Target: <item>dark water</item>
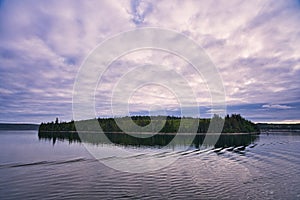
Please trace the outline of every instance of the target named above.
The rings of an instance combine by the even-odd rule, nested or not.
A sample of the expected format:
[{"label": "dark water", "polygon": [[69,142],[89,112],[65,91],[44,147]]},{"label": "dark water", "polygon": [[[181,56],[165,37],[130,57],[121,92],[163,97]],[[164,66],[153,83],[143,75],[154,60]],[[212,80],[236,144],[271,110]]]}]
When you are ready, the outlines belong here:
[{"label": "dark water", "polygon": [[[38,135],[37,131],[0,131],[0,199],[155,199],[286,199],[300,199],[300,134],[262,134],[258,136],[222,136],[216,145],[205,149],[198,149],[203,139],[200,135],[187,150],[182,150],[186,143],[183,138],[175,142],[170,151],[166,152],[160,147],[170,140],[170,136],[158,137],[142,144],[133,138],[113,135],[109,137],[117,145],[140,153],[135,159],[152,156],[160,157],[178,156],[178,160],[163,169],[145,173],[129,173],[115,170],[106,166],[94,158],[86,149],[79,139],[75,137],[69,138],[50,135]],[[108,145],[92,140],[95,142],[84,141],[94,148],[103,148]]]}]

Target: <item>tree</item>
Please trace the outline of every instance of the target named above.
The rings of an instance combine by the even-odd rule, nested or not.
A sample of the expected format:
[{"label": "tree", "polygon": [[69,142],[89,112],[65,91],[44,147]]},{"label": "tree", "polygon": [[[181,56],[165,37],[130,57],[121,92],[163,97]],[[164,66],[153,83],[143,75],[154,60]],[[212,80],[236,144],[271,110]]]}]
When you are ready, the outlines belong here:
[{"label": "tree", "polygon": [[55,124],[58,124],[59,120],[58,117],[56,117]]}]

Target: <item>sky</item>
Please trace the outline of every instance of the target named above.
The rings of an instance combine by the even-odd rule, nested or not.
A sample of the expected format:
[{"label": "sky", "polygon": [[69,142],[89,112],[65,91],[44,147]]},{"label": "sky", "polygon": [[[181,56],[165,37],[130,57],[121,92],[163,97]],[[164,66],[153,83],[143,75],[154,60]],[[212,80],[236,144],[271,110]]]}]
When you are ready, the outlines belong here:
[{"label": "sky", "polygon": [[[20,1],[10,0],[0,0],[0,122],[17,122],[38,123],[52,121],[57,117],[63,121],[70,121],[72,117],[72,104],[73,88],[77,73],[84,61],[97,45],[114,35],[122,32],[139,28],[154,27],[171,30],[181,33],[198,43],[213,62],[222,78],[226,95],[227,113],[239,113],[246,118],[258,122],[300,122],[300,27],[300,0],[259,0],[247,1],[239,0],[185,1],[151,0],[116,1],[76,0],[46,1],[24,0]],[[111,97],[113,89],[118,80],[135,66],[145,64],[164,64],[165,70],[174,71],[186,78],[197,97],[198,108],[191,107],[190,109],[200,109],[200,117],[209,117],[212,113],[210,106],[210,95],[204,79],[197,74],[189,64],[180,58],[167,52],[149,49],[130,53],[121,57],[110,65],[95,92],[95,116],[104,117],[110,116]],[[180,113],[180,105],[171,91],[157,85],[147,85],[133,93],[130,99],[123,103],[129,103],[130,113],[138,115],[149,114],[149,109],[166,110],[167,114],[176,115]],[[170,80],[176,88],[177,80]]]}]

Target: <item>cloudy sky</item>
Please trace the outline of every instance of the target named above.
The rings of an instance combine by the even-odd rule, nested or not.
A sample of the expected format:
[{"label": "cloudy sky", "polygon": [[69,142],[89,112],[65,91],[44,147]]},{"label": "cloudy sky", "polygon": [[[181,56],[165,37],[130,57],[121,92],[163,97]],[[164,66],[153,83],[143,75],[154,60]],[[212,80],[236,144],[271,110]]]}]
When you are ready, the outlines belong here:
[{"label": "cloudy sky", "polygon": [[[0,122],[28,122],[39,123],[43,121],[51,121],[58,117],[62,120],[68,121],[72,119],[72,97],[73,87],[77,72],[85,59],[99,43],[118,33],[138,28],[149,27],[156,27],[173,30],[183,34],[197,42],[205,51],[218,70],[222,78],[226,95],[227,113],[240,113],[247,118],[257,122],[300,122],[300,11],[300,0],[260,0],[246,1],[238,0],[228,1],[224,0],[208,1],[144,1],[140,0],[126,1],[70,1],[0,0]],[[200,116],[206,117],[211,115],[209,92],[205,84],[205,79],[195,73],[192,67],[182,59],[169,53],[155,50],[141,50],[121,57],[110,65],[95,93],[95,104],[97,116],[109,116],[112,91],[118,80],[135,66],[145,64],[164,64],[165,70],[174,71],[186,78],[197,97],[200,109]],[[134,114],[147,114],[149,109],[166,110],[168,114],[178,115],[180,105],[170,90],[156,85],[147,85],[133,93],[131,98],[124,103],[129,103],[130,112]],[[176,81],[170,77],[169,81],[176,86]]]}]

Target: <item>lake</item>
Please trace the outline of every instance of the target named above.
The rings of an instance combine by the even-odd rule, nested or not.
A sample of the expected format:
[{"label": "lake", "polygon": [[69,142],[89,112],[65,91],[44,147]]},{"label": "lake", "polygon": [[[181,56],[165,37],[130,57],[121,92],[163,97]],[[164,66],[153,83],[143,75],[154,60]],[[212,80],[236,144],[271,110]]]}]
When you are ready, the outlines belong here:
[{"label": "lake", "polygon": [[[201,149],[202,136],[198,136],[191,145],[180,138],[171,145],[168,150],[161,147],[169,142],[172,136],[159,136],[142,142],[126,136],[110,135],[110,139],[115,144],[106,144],[99,141],[84,141],[74,137],[70,138],[47,135],[38,135],[38,131],[0,131],[0,199],[135,199],[268,199],[300,199],[300,133],[282,133],[251,135],[234,135],[222,136],[216,145]],[[163,168],[143,173],[133,173],[116,170],[108,167],[103,160],[110,160],[114,161],[120,159],[116,156],[112,157],[97,159],[90,153],[92,149],[108,149],[113,152],[116,148],[121,148],[127,151],[134,152],[134,160],[138,161],[150,157],[154,159],[146,165],[156,167],[155,159],[161,159],[176,158],[176,160]]]}]

